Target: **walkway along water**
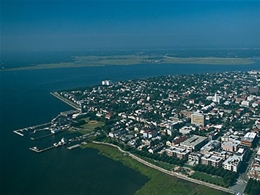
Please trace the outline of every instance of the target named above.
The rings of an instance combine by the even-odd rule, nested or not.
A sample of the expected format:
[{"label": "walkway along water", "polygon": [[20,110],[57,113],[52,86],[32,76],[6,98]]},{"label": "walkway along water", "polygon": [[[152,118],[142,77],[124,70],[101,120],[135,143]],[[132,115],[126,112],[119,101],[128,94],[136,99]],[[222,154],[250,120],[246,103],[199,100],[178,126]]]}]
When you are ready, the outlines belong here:
[{"label": "walkway along water", "polygon": [[185,180],[198,184],[202,185],[215,189],[225,192],[230,193],[234,193],[232,194],[236,193],[232,190],[219,186],[205,182],[194,179],[178,173],[166,170],[162,168],[148,162],[134,155],[129,152],[123,150],[118,146],[109,143],[93,141],[93,143],[98,144],[111,146],[117,148],[120,152],[124,153],[128,153],[130,157],[145,165],[155,169],[166,174],[177,177],[181,179]]}]

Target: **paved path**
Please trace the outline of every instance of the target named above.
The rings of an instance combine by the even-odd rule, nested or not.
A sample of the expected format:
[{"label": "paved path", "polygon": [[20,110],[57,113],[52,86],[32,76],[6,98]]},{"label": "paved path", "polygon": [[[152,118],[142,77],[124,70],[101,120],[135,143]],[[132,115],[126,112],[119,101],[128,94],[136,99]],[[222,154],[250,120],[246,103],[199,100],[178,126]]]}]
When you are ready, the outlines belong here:
[{"label": "paved path", "polygon": [[234,194],[235,192],[229,189],[219,186],[205,182],[194,179],[178,173],[170,171],[167,170],[150,163],[128,152],[123,150],[118,146],[108,143],[103,142],[99,142],[93,141],[93,143],[105,145],[107,145],[118,148],[118,150],[124,153],[128,153],[128,155],[132,158],[145,165],[155,169],[166,174],[177,177],[178,178],[188,181],[198,184],[202,185],[215,189],[225,192],[232,193]]}]

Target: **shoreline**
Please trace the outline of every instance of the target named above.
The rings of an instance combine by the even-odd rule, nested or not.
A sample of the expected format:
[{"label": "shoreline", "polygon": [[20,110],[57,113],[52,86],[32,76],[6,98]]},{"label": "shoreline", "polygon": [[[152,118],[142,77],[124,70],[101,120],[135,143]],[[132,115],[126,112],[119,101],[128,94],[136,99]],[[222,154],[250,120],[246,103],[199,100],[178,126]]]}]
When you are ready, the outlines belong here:
[{"label": "shoreline", "polygon": [[[182,180],[180,182],[184,184],[186,183],[184,182],[190,182],[190,185],[197,185],[201,187],[202,188],[207,188],[211,189],[216,190],[220,193],[226,193],[230,194],[234,192],[232,191],[227,188],[226,188],[212,184],[198,180],[190,178],[174,172],[172,172],[157,166],[146,161],[128,152],[123,150],[118,146],[109,143],[99,142],[93,141],[93,145],[91,144],[83,148],[91,148],[98,149],[101,155],[103,155],[114,160],[122,162],[125,166],[132,168],[137,171],[146,176],[150,179],[143,187],[136,192],[136,194],[143,194],[142,190],[143,191],[146,191],[148,187],[148,183],[155,178],[151,177],[151,175],[145,173],[141,170],[131,163],[125,163],[125,162],[124,158],[131,157],[129,158],[136,162],[134,163],[139,163],[143,166],[154,171],[157,171],[162,174],[166,177],[169,176],[170,178],[174,178],[178,180]],[[124,154],[120,156],[116,156],[116,158],[114,158],[113,154],[109,154],[106,150],[106,149],[102,149],[102,147],[107,147],[107,149],[112,149],[117,151],[114,151],[121,154]],[[152,187],[156,188],[156,185]],[[204,193],[199,192],[202,194]]]}]

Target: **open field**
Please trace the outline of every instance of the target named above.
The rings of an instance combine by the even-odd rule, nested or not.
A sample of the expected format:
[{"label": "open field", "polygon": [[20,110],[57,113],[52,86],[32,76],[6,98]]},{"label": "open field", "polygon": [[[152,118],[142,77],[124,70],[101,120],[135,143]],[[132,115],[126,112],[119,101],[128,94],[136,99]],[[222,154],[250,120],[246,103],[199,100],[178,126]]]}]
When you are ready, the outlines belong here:
[{"label": "open field", "polygon": [[23,70],[40,69],[63,68],[81,67],[94,66],[117,65],[128,65],[147,64],[145,65],[154,64],[159,64],[157,65],[164,64],[194,64],[217,65],[241,65],[252,64],[254,63],[251,59],[247,58],[232,58],[210,57],[188,57],[184,58],[159,55],[114,55],[110,56],[74,56],[74,62],[65,62],[46,64],[42,64],[30,66],[26,66],[15,68],[9,68],[2,69],[2,71],[15,70]]},{"label": "open field", "polygon": [[100,127],[104,125],[104,122],[98,121],[94,120],[96,121],[91,121],[87,118],[84,118],[81,120],[85,120],[86,124],[81,125],[80,128],[84,129],[93,130],[97,127]]},{"label": "open field", "polygon": [[85,120],[86,123],[78,127],[71,127],[70,130],[71,132],[75,132],[75,131],[80,133],[82,134],[86,134],[93,131],[96,127],[102,127],[104,124],[104,122],[98,121],[94,120],[96,121],[91,121],[87,118],[84,118],[80,120]]},{"label": "open field", "polygon": [[137,195],[147,195],[160,194],[169,195],[167,194],[178,195],[205,195],[209,194],[214,195],[220,195],[229,194],[219,191],[200,185],[188,182],[162,173],[158,171],[148,167],[142,164],[123,154],[116,149],[112,147],[101,145],[93,144],[91,143],[82,147],[89,147],[97,149],[100,151],[100,154],[121,162],[125,165],[137,171],[146,176],[150,179],[141,189],[136,192]]}]

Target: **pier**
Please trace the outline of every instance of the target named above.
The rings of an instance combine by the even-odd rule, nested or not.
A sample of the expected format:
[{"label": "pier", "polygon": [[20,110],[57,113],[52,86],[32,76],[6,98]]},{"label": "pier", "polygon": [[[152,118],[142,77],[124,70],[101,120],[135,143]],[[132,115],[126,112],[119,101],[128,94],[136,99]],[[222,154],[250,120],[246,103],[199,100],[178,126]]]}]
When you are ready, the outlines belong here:
[{"label": "pier", "polygon": [[80,146],[80,144],[75,144],[77,145],[74,145],[66,148],[70,150],[76,148]]},{"label": "pier", "polygon": [[36,152],[36,153],[40,153],[54,148],[57,146],[51,146],[43,149],[39,149],[36,147],[29,148],[30,150]]},{"label": "pier", "polygon": [[19,129],[12,131],[18,135],[23,136],[24,136],[23,132],[26,131],[30,130],[34,130],[41,127],[44,127],[51,124],[51,122],[47,122],[49,123],[45,123],[29,127]]}]

